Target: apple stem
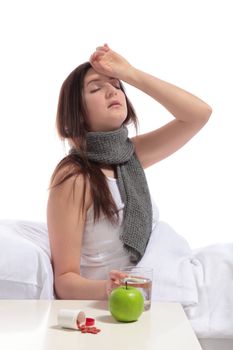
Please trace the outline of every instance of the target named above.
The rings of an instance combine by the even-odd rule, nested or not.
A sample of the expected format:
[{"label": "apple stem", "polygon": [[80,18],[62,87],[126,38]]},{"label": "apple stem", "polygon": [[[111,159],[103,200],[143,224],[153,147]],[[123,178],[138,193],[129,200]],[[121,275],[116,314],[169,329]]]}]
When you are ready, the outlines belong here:
[{"label": "apple stem", "polygon": [[125,285],[126,283],[126,290],[128,285],[127,281],[126,280]]}]

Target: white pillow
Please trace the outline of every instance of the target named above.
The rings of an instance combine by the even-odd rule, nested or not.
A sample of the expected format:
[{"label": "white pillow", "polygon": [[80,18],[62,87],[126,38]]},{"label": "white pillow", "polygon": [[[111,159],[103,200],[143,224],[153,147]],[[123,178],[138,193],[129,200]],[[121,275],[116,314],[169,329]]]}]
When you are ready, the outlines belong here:
[{"label": "white pillow", "polygon": [[53,272],[50,258],[51,256],[50,252],[47,228],[46,224],[37,222],[9,220],[0,220],[0,299],[54,299],[53,282]]}]

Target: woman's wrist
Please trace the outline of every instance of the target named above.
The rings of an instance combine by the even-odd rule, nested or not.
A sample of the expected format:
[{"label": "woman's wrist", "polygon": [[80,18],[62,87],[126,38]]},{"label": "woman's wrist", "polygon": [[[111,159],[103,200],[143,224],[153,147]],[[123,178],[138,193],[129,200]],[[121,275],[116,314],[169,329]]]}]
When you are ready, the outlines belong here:
[{"label": "woman's wrist", "polygon": [[139,70],[135,68],[136,67],[130,65],[129,68],[125,69],[120,78],[120,80],[121,80],[131,85],[133,85],[132,82],[135,82],[137,79],[137,77]]}]

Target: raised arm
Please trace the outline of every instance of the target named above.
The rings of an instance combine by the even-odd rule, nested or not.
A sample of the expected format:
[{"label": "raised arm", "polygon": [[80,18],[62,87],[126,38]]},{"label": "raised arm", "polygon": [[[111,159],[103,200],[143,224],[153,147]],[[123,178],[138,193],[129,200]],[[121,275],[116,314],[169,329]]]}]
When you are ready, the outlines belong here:
[{"label": "raised arm", "polygon": [[98,47],[95,53],[91,56],[90,61],[94,68],[101,73],[118,78],[139,89],[153,98],[162,105],[176,118],[160,128],[145,134],[131,138],[135,145],[135,149],[139,159],[144,168],[152,165],[173,153],[190,140],[205,124],[208,120],[212,112],[211,107],[199,98],[184,90],[174,85],[159,79],[136,68],[131,65],[121,56],[112,50],[106,44],[102,47]]},{"label": "raised arm", "polygon": [[175,119],[160,128],[145,134],[137,136],[132,139],[135,145],[136,152],[144,168],[150,166],[175,152],[191,139],[207,122],[212,112],[211,107],[199,98],[184,90],[176,86],[152,76],[139,70],[133,68],[129,73],[125,81],[151,96],[153,98],[166,108],[175,118]]}]

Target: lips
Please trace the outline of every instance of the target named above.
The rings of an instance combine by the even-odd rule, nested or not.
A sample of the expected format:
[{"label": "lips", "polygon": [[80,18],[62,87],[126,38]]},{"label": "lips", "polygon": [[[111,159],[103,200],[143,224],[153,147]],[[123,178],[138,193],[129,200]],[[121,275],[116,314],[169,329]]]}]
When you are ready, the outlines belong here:
[{"label": "lips", "polygon": [[121,106],[121,103],[120,102],[115,100],[116,101],[112,101],[108,107],[109,108],[113,107],[114,106]]}]

